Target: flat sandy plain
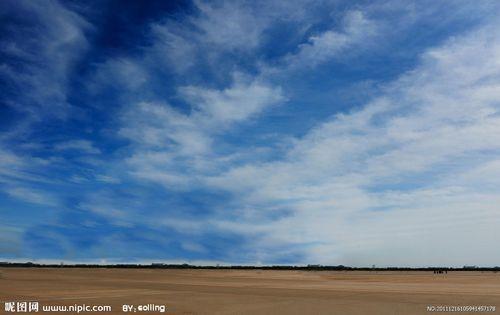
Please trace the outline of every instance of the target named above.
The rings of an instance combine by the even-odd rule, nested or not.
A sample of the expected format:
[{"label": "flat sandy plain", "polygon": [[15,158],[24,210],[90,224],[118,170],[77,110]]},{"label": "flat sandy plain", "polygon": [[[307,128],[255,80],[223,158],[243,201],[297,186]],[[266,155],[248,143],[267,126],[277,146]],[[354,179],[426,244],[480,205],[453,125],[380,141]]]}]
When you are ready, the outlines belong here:
[{"label": "flat sandy plain", "polygon": [[112,305],[112,314],[122,314],[122,304],[144,305],[152,303],[167,306],[166,314],[381,314],[432,314],[426,310],[428,305],[496,305],[496,311],[482,314],[500,314],[500,273],[486,272],[450,272],[446,274],[434,274],[430,272],[330,271],[214,270],[133,269],[2,268],[0,272],[0,289],[1,313],[5,301],[39,301],[40,305],[72,305],[76,304],[99,305]]}]

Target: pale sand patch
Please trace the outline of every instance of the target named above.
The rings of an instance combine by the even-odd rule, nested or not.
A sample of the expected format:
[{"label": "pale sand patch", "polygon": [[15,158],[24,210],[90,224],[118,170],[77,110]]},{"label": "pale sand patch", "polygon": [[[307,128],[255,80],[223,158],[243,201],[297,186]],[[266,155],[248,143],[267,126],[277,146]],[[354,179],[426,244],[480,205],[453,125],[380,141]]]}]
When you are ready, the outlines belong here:
[{"label": "pale sand patch", "polygon": [[426,310],[427,305],[494,305],[499,309],[494,313],[500,313],[500,273],[486,272],[450,272],[446,274],[434,274],[430,272],[318,271],[229,270],[85,269],[19,268],[2,268],[0,282],[0,302],[11,301],[38,301],[42,304],[61,305],[85,304],[90,305],[113,305],[113,314],[122,314],[122,304],[161,304],[167,306],[167,314],[397,314],[429,314]]}]

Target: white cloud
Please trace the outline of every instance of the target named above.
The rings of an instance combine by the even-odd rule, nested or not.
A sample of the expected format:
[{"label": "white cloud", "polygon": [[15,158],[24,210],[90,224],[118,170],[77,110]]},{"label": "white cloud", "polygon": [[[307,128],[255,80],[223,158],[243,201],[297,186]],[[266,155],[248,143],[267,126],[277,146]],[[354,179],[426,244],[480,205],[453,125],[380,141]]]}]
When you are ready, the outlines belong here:
[{"label": "white cloud", "polygon": [[[202,174],[219,162],[212,149],[213,137],[228,131],[233,124],[251,119],[269,107],[284,101],[281,89],[259,81],[248,81],[236,75],[234,84],[226,89],[218,90],[192,86],[181,88],[181,94],[193,107],[189,114],[184,113],[167,104],[153,103],[141,103],[130,106],[124,113],[122,118],[123,126],[120,131],[120,135],[133,141],[134,149],[131,156],[127,159],[127,163],[132,167],[131,174],[139,178],[178,188],[185,187],[195,179],[191,174]],[[179,165],[183,165],[181,171]]]},{"label": "white cloud", "polygon": [[246,120],[259,113],[269,106],[283,101],[284,97],[280,89],[258,81],[249,82],[245,82],[237,76],[234,83],[231,87],[221,90],[216,90],[192,86],[182,87],[181,92],[192,105],[199,110],[200,119],[202,123],[214,124],[218,128],[223,127],[219,124],[224,124]]},{"label": "white cloud", "polygon": [[266,24],[263,20],[264,17],[254,14],[252,8],[241,3],[235,2],[222,2],[218,4],[211,4],[201,1],[197,1],[196,5],[201,14],[192,21],[201,32],[204,41],[218,45],[228,49],[247,49],[256,47],[260,41],[260,35]]},{"label": "white cloud", "polygon": [[195,1],[196,14],[186,17],[186,21],[182,24],[171,19],[151,25],[151,33],[155,40],[151,47],[145,49],[146,54],[145,61],[172,69],[179,73],[184,73],[196,65],[207,62],[217,68],[223,63],[223,56],[226,52],[245,54],[258,48],[262,39],[262,33],[271,22],[266,14],[256,14],[252,7],[240,2],[230,2],[210,3],[203,1]]},{"label": "white cloud", "polygon": [[[56,1],[52,1],[44,3],[28,1],[17,1],[15,8],[23,12],[24,16],[30,16],[30,22],[35,21],[39,24],[34,28],[29,28],[22,25],[13,28],[14,32],[9,38],[9,42],[3,43],[3,47],[7,47],[7,55],[14,58],[20,58],[24,64],[20,69],[17,64],[3,63],[0,71],[0,75],[7,79],[20,91],[29,91],[29,93],[18,94],[16,98],[8,100],[8,104],[17,110],[28,113],[31,119],[40,119],[46,115],[62,118],[66,116],[70,106],[66,100],[67,79],[71,72],[73,66],[82,52],[86,50],[88,44],[83,31],[90,27],[86,21],[75,13],[67,9]],[[24,23],[19,17],[19,13],[15,13],[16,17],[13,21]],[[28,36],[32,40],[25,40]]]},{"label": "white cloud", "polygon": [[278,25],[292,24],[297,27],[295,36],[300,37],[317,21],[316,10],[322,10],[327,11],[334,10],[335,2],[316,2],[308,0],[296,1],[262,1],[257,4],[244,1],[194,1],[194,14],[187,16],[183,24],[171,18],[151,25],[151,32],[154,39],[152,46],[146,49],[147,55],[145,59],[156,66],[160,65],[173,69],[179,74],[186,74],[189,70],[193,70],[189,75],[196,74],[196,69],[202,65],[210,67],[214,76],[233,71],[235,66],[239,66],[237,60],[247,58],[252,59],[255,52],[268,44],[269,37],[267,33]]},{"label": "white cloud", "polygon": [[21,155],[16,153],[11,150],[5,148],[0,141],[0,183],[10,184],[7,186],[18,186],[20,182],[29,182],[44,183],[46,184],[52,182],[52,179],[40,175],[37,171],[50,163],[48,159],[39,158]]},{"label": "white cloud", "polygon": [[345,14],[340,27],[309,37],[308,42],[300,45],[299,50],[296,54],[290,55],[285,58],[290,67],[312,67],[340,56],[344,52],[348,49],[350,49],[349,55],[353,55],[356,50],[366,49],[379,33],[380,25],[366,17],[362,11],[350,11]]},{"label": "white cloud", "polygon": [[[133,209],[134,203],[129,201],[128,203],[121,200],[115,200],[109,195],[107,191],[101,191],[89,196],[78,205],[78,208],[82,210],[89,211],[101,217],[108,219],[113,225],[128,227],[133,226],[134,223],[137,223],[135,218]],[[93,224],[90,220],[89,224]]]},{"label": "white cloud", "polygon": [[95,147],[91,141],[85,140],[69,140],[71,141],[62,142],[55,144],[54,147],[55,150],[60,151],[74,150],[79,151],[90,154],[99,154],[102,152],[97,148]]},{"label": "white cloud", "polygon": [[88,86],[91,91],[95,92],[104,87],[110,85],[126,90],[133,91],[137,90],[148,82],[148,74],[142,65],[132,59],[120,58],[110,59],[97,67],[95,76],[92,81],[88,82]]},{"label": "white cloud", "polygon": [[14,187],[12,188],[8,188],[5,192],[10,196],[23,201],[31,203],[44,205],[53,206],[57,205],[56,199],[44,192],[26,188],[22,187]]},{"label": "white cloud", "polygon": [[99,174],[95,176],[95,179],[98,181],[112,184],[116,184],[120,183],[120,180],[117,178],[112,176],[100,174]]}]

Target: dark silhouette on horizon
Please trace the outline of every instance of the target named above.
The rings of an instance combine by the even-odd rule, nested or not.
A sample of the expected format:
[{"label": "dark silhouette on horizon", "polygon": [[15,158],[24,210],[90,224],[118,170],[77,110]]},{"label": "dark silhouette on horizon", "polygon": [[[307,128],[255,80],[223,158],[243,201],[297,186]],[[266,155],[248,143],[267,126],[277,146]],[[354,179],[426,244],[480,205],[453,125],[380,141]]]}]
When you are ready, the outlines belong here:
[{"label": "dark silhouette on horizon", "polygon": [[38,268],[124,268],[147,269],[228,269],[251,270],[292,270],[315,271],[429,271],[433,271],[434,274],[445,274],[449,271],[492,271],[496,272],[500,271],[500,266],[490,267],[464,266],[459,268],[455,267],[355,267],[340,265],[333,266],[323,265],[309,265],[305,266],[285,265],[256,266],[238,265],[229,265],[225,266],[217,265],[207,265],[175,264],[157,263],[147,264],[97,264],[68,264],[64,263],[56,264],[44,264],[29,262],[0,262],[0,267],[15,267]]}]

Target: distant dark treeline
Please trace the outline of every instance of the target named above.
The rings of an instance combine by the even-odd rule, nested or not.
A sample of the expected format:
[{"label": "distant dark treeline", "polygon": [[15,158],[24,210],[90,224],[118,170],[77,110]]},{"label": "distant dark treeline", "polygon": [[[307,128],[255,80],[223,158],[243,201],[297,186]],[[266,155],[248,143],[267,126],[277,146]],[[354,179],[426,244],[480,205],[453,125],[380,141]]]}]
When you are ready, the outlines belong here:
[{"label": "distant dark treeline", "polygon": [[144,269],[223,269],[252,270],[293,270],[316,271],[434,271],[438,270],[443,271],[500,271],[500,266],[488,267],[466,266],[460,268],[444,267],[422,267],[418,268],[402,267],[388,267],[384,268],[374,267],[353,267],[340,265],[334,266],[313,265],[301,266],[280,265],[270,266],[244,266],[240,265],[222,266],[204,266],[185,264],[171,264],[155,263],[147,265],[145,264],[109,264],[105,265],[101,264],[41,264],[29,262],[23,263],[0,262],[0,267],[17,267],[40,268],[121,268]]}]

